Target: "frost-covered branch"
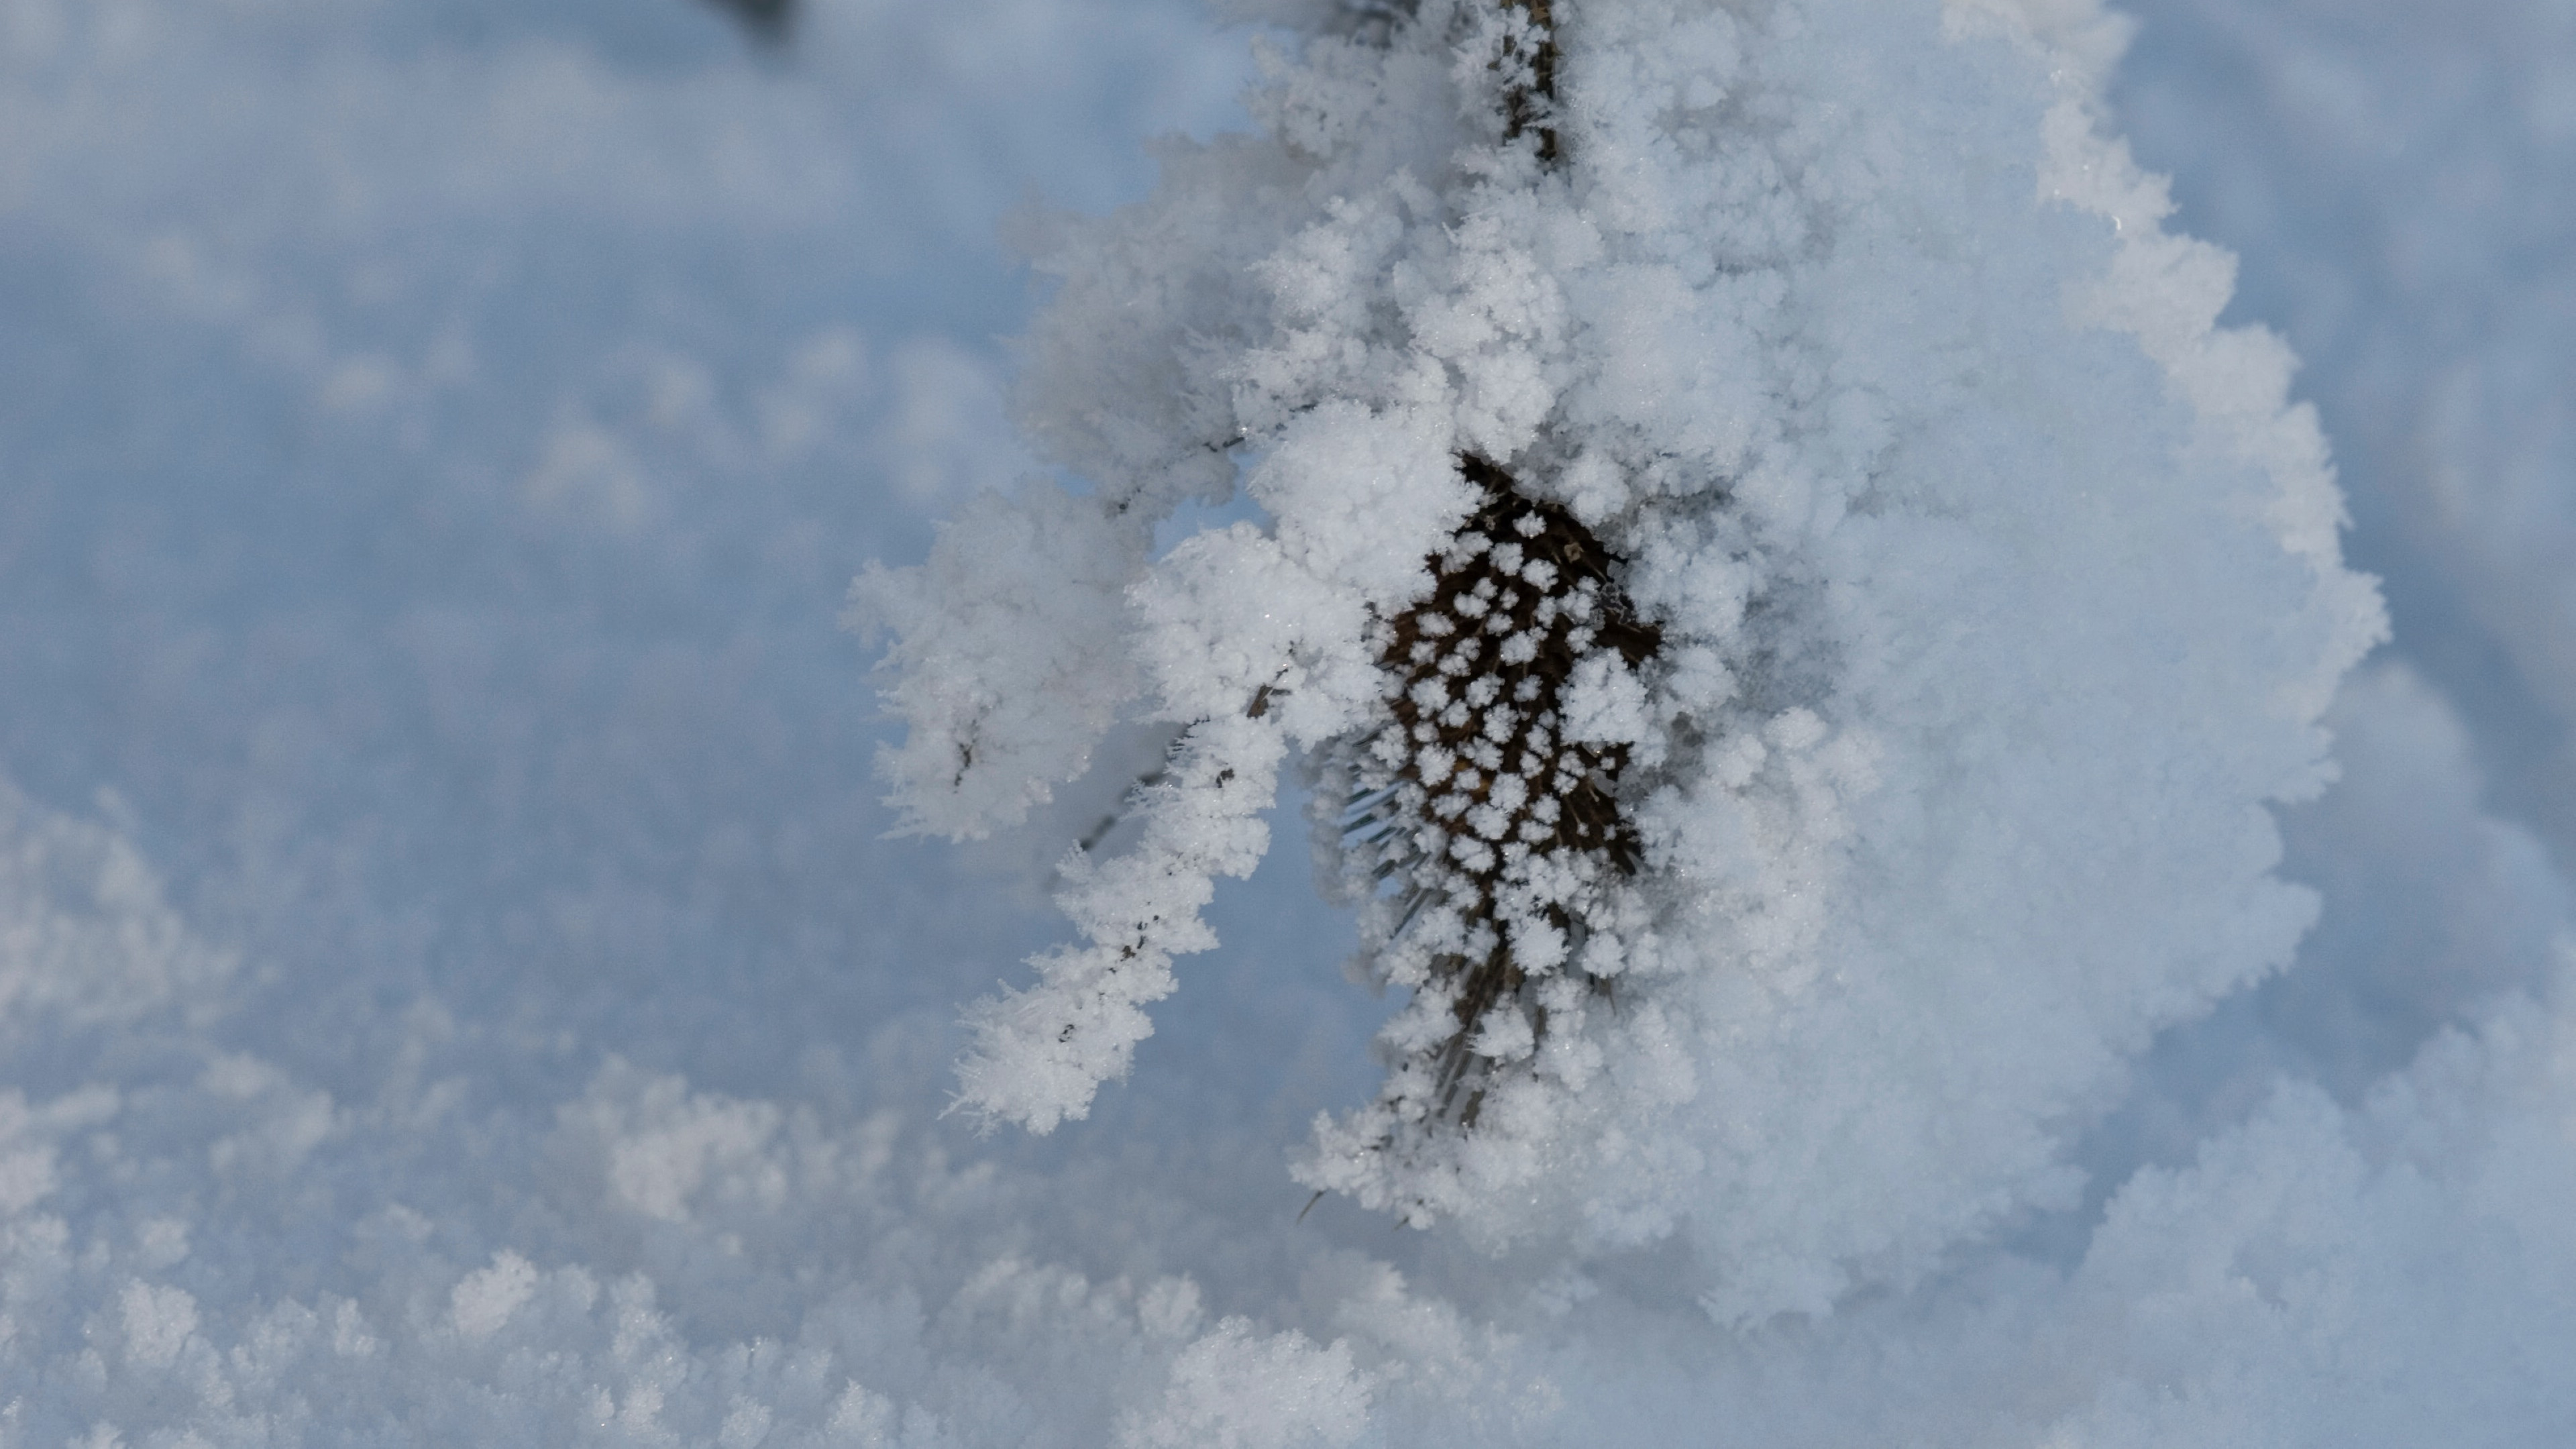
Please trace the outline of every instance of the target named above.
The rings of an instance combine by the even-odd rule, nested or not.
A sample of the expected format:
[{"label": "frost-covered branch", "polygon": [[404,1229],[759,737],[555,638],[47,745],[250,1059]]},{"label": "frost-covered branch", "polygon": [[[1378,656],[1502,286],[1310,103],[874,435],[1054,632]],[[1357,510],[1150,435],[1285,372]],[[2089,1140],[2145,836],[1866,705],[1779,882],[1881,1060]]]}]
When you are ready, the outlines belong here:
[{"label": "frost-covered branch", "polygon": [[1083,1116],[1100,1081],[1124,1074],[1135,1045],[1153,1031],[1144,1009],[1173,990],[1172,959],[1217,944],[1200,915],[1218,877],[1247,877],[1266,851],[1269,829],[1260,817],[1273,803],[1284,744],[1275,728],[1255,718],[1204,721],[1184,734],[1161,781],[1145,789],[1142,838],[1125,853],[1099,863],[1077,852],[1056,899],[1088,941],[1034,958],[1039,984],[982,1002],[969,1016],[975,1043],[961,1067],[960,1106],[1048,1132],[1066,1118]]},{"label": "frost-covered branch", "polygon": [[[2214,254],[2161,231],[2162,195],[2091,122],[2102,35],[2077,7],[1848,0],[1428,0],[1318,29],[1251,97],[1261,133],[1170,150],[1153,200],[1060,235],[1058,295],[1030,336],[1025,425],[1095,491],[979,503],[928,566],[865,585],[897,632],[891,696],[914,730],[888,766],[911,820],[952,833],[1006,820],[1069,776],[1121,716],[1184,730],[1169,776],[1144,793],[1133,847],[1069,867],[1062,899],[1084,942],[1036,960],[1037,983],[978,1009],[965,1101],[1043,1129],[1086,1110],[1097,1081],[1124,1071],[1179,955],[1214,945],[1200,913],[1218,877],[1251,870],[1281,768],[1311,770],[1330,885],[1362,915],[1361,973],[1401,996],[1379,1041],[1389,1075],[1373,1101],[1321,1126],[1302,1180],[1483,1238],[1629,1242],[1687,1226],[1721,1317],[1822,1304],[1851,1282],[1913,1273],[1961,1237],[2070,1190],[2063,1139],[2152,1032],[2284,962],[2311,907],[2277,879],[2268,804],[2317,787],[2330,686],[2380,629],[2375,598],[2335,557],[2336,496],[2277,347],[2214,327],[2226,277]],[[1147,548],[1182,501],[1238,498],[1260,517]]]}]

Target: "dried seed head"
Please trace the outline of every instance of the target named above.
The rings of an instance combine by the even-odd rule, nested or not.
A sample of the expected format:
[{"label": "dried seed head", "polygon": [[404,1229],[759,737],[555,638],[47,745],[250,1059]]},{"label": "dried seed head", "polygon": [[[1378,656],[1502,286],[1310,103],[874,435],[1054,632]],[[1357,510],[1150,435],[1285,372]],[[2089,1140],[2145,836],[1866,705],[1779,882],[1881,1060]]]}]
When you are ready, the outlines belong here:
[{"label": "dried seed head", "polygon": [[[1567,691],[1581,663],[1606,651],[1633,670],[1658,649],[1659,631],[1639,619],[1613,572],[1615,560],[1595,536],[1562,507],[1527,496],[1500,467],[1464,456],[1460,471],[1485,499],[1431,563],[1435,584],[1428,595],[1380,624],[1375,649],[1383,675],[1384,723],[1338,753],[1353,789],[1342,842],[1373,878],[1397,882],[1396,906],[1363,947],[1380,979],[1414,984],[1417,1003],[1446,1005],[1428,1024],[1418,1011],[1396,1042],[1388,1091],[1396,1120],[1427,1130],[1470,1130],[1496,1073],[1528,1069],[1532,1054],[1518,1027],[1497,1033],[1489,1023],[1526,1021],[1527,1043],[1544,1041],[1551,1017],[1540,988],[1569,969],[1561,945],[1543,967],[1515,942],[1581,937],[1583,897],[1638,866],[1639,844],[1617,796],[1630,753],[1624,744],[1565,741],[1555,732]],[[1583,989],[1600,987],[1577,969]]]}]

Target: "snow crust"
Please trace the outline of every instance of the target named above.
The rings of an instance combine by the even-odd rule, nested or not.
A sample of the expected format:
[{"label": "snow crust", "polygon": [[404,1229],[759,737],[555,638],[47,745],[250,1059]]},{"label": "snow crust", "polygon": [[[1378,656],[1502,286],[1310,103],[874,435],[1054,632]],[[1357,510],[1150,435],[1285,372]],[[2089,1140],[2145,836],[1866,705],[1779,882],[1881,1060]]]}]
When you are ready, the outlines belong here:
[{"label": "snow crust", "polygon": [[[0,1443],[106,1445],[2556,1444],[2576,1426],[2576,1003],[2562,801],[2544,787],[2566,674],[2545,598],[2572,492],[2547,432],[2564,258],[2516,242],[2563,213],[2567,32],[2551,6],[2480,3],[2452,30],[2352,24],[2305,6],[2157,5],[2116,96],[2192,208],[2246,251],[2257,315],[2292,330],[2394,606],[2395,650],[2336,683],[2377,617],[2335,556],[2337,499],[2279,343],[2224,327],[2228,259],[2176,235],[2098,107],[2126,30],[2088,5],[1559,7],[1568,90],[1638,99],[1563,117],[1569,143],[1623,156],[1582,209],[1524,204],[1482,119],[1494,76],[1436,53],[1270,37],[1252,137],[1167,142],[1150,202],[1136,134],[1226,124],[1243,44],[1168,6],[812,4],[786,56],[745,47],[712,11],[589,0],[0,0],[0,1326]],[[1618,550],[1673,641],[1630,690],[1604,672],[1580,696],[1594,732],[1659,743],[1638,779],[1660,974],[1597,1029],[1607,1095],[1565,1088],[1521,1161],[1460,1184],[1428,1233],[1288,1180],[1316,1113],[1365,1110],[1380,1006],[1334,975],[1354,930],[1270,836],[1271,772],[1374,707],[1364,610],[1425,588],[1429,544],[1474,505],[1451,460],[1462,445],[1516,456],[1560,412],[1593,447],[1527,471]],[[1007,1089],[1091,1112],[1040,1141],[949,1116],[958,1006],[1060,928],[1030,898],[1059,891],[1090,942],[1149,884],[1189,975],[1161,1002]],[[1022,219],[1056,281],[1021,355],[1029,453],[1008,440],[994,332],[1022,326],[992,226],[1032,182],[1100,220]],[[2363,214],[2447,231],[2392,249],[2318,199],[2433,192],[2474,171],[2514,206]],[[885,627],[901,729],[871,729],[867,648],[832,625],[868,558],[858,614]],[[1231,706],[1240,728],[1163,755],[1171,726]],[[2464,64],[2491,53],[2514,79],[2496,110]],[[1097,833],[1097,865],[1048,872],[1062,843]],[[1098,829],[1154,763],[1166,792]],[[1348,15],[1305,2],[1259,13],[1313,29]],[[912,813],[878,806],[880,742]],[[996,836],[958,854],[889,831]],[[2526,303],[2444,323],[2483,288]]]}]

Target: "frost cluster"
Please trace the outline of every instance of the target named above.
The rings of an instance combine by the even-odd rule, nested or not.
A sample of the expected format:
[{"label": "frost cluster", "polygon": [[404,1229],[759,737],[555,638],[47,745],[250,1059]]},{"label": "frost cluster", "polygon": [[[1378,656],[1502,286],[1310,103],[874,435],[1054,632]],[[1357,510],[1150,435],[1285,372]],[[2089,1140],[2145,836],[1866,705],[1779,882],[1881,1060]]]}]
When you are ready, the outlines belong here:
[{"label": "frost cluster", "polygon": [[[2080,6],[1428,1],[1400,12],[1337,13],[1266,61],[1255,134],[1169,148],[1153,199],[1065,234],[1044,265],[1062,284],[1028,340],[1027,430],[1090,490],[986,500],[949,532],[930,571],[873,578],[902,634],[891,698],[912,728],[892,774],[915,820],[962,835],[1007,821],[1072,775],[1119,716],[1178,729],[1169,769],[1137,793],[1134,844],[1070,860],[1061,900],[1084,940],[1035,960],[1038,982],[979,1007],[963,1102],[1046,1131],[1123,1073],[1181,954],[1208,949],[1211,884],[1260,860],[1282,768],[1315,771],[1324,851],[1363,911],[1363,971],[1407,994],[1380,1041],[1391,1075],[1377,1103],[1322,1128],[1300,1178],[1498,1242],[1536,1234],[1618,1245],[1686,1230],[1722,1318],[1822,1310],[1856,1282],[1915,1277],[1957,1242],[2075,1190],[2063,1150],[2154,1033],[2286,964],[2315,904],[2272,874],[2281,848],[2268,806],[2311,796],[2328,778],[2318,714],[2383,625],[2373,588],[2338,562],[2340,507],[2311,412],[2287,404],[2288,354],[2265,333],[2219,327],[2229,259],[2163,230],[2164,192],[2100,132],[2093,88],[2118,34]],[[1240,502],[1256,517],[1152,545],[1177,508]],[[1044,583],[1006,538],[1066,540]]]}]

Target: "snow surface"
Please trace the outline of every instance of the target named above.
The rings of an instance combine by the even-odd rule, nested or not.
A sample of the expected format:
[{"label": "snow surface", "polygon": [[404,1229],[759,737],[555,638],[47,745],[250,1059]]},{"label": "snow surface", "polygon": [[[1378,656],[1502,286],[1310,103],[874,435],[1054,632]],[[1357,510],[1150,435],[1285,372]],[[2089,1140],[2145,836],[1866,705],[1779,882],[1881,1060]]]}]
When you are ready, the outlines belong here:
[{"label": "snow surface", "polygon": [[[1730,1232],[1796,1242],[1799,1192],[1679,1236],[1482,1249],[1292,1183],[1313,1115],[1366,1103],[1381,1005],[1339,979],[1355,935],[1288,850],[1206,901],[1215,937],[1086,1117],[1041,1140],[948,1116],[959,1009],[1056,937],[1053,867],[1169,737],[1143,724],[1061,759],[927,827],[1026,822],[969,848],[889,838],[870,647],[836,626],[848,580],[872,559],[985,573],[977,597],[1095,641],[1015,556],[1103,579],[1245,520],[1195,503],[1157,540],[1020,535],[978,493],[1050,499],[1005,421],[1009,353],[1029,298],[996,229],[1050,252],[1084,230],[1028,211],[1030,195],[1092,215],[1147,194],[1146,135],[1244,126],[1245,40],[1179,3],[814,1],[782,54],[675,0],[0,0],[0,925],[0,1444],[126,1444],[2555,1444],[2576,1428],[2576,970],[2569,941],[2576,483],[2569,428],[2576,33],[2556,4],[2157,0],[2113,85],[2117,128],[2176,179],[2177,226],[2241,250],[2246,287],[2225,320],[2285,330],[2353,501],[2352,558],[2386,575],[2395,641],[2326,710],[2341,782],[2278,815],[2284,879],[2314,888],[2316,920],[2286,971],[2246,953],[2178,997],[2069,1006],[2120,1014],[2095,1040],[2037,1039],[2024,975],[1892,1008],[1866,1071],[1918,1089],[1955,1061],[1978,1129],[1931,1160],[1900,1131],[1812,1168],[1824,1288],[1711,1298]],[[1959,205],[2032,202],[2052,94],[1984,104],[2024,62],[1951,44],[1915,12],[1907,66],[1869,104],[1951,75],[1959,110],[2030,168]],[[2195,648],[2329,656],[2243,608],[2244,555],[2176,503],[2170,585]],[[2120,636],[2084,655],[2081,610],[2015,614],[2121,700]],[[1058,708],[1114,717],[1146,677],[1069,667]],[[1994,306],[2055,309],[2054,274],[1999,244]],[[2073,1],[2025,10],[2097,64],[2117,41]],[[2168,881],[2102,928],[2181,929],[2191,898]],[[1320,518],[1335,479],[1282,453],[1274,492]],[[2209,808],[2245,807],[2305,762],[2292,739]],[[1133,348],[1100,380],[1135,392],[1174,360]],[[1366,589],[1404,555],[1359,551],[1320,565]],[[2006,677],[1988,687],[2044,726],[2052,699]],[[2224,262],[2191,250],[2189,283],[2215,309]],[[2242,722],[2163,759],[2223,763]],[[2068,754],[2063,779],[2160,757]],[[1032,747],[1063,722],[1020,699]],[[1204,423],[1175,388],[1166,437]],[[2263,386],[2197,402],[2274,409]]]}]

